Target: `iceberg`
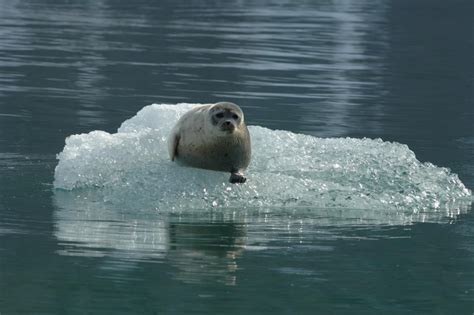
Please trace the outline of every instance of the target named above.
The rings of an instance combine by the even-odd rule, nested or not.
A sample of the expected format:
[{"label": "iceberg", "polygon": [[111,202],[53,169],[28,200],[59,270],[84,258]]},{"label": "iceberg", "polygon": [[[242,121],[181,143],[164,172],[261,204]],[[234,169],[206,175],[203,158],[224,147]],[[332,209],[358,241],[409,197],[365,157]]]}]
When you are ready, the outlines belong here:
[{"label": "iceberg", "polygon": [[97,131],[67,137],[64,149],[57,157],[59,161],[55,171],[54,186],[62,200],[84,198],[95,203],[104,203],[132,209],[150,208],[166,212],[206,209],[252,209],[259,212],[294,211],[311,211],[331,216],[340,216],[358,209],[358,216],[368,215],[368,219],[388,223],[395,218],[416,216],[415,221],[422,221],[444,217],[452,218],[469,209],[472,201],[472,193],[449,169],[418,161],[413,151],[403,144],[383,141],[379,139],[322,138],[280,130],[272,130],[259,126],[249,126],[252,142],[252,161],[246,173],[248,180],[244,185],[233,185],[227,182],[229,174],[180,166],[169,160],[166,141],[169,132],[180,116],[196,104],[181,103],[176,105],[156,104],[146,106],[133,117],[123,122],[116,133]]}]

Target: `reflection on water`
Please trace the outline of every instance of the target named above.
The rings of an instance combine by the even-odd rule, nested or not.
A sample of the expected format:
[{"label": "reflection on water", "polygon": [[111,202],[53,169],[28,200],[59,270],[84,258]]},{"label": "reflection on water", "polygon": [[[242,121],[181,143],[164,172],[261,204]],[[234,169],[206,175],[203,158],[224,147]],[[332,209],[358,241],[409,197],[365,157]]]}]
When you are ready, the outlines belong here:
[{"label": "reflection on water", "polygon": [[245,225],[232,222],[211,222],[203,223],[173,223],[169,225],[170,245],[170,250],[167,257],[169,262],[180,270],[176,274],[176,279],[189,283],[194,283],[214,281],[222,282],[227,285],[236,285],[236,277],[235,273],[238,268],[237,259],[243,250],[247,236],[246,233]]},{"label": "reflection on water", "polygon": [[[60,248],[56,251],[59,255],[72,256],[112,258],[107,260],[108,267],[121,270],[143,262],[165,263],[173,267],[172,277],[184,283],[193,284],[215,282],[230,285],[238,284],[239,261],[255,252],[267,253],[271,256],[274,251],[281,254],[292,251],[295,245],[300,250],[318,253],[332,251],[334,244],[342,240],[372,240],[410,238],[406,233],[392,233],[402,226],[406,226],[406,231],[410,231],[410,226],[424,220],[425,216],[421,214],[408,215],[402,212],[388,212],[383,210],[349,209],[274,208],[270,209],[196,209],[188,211],[166,212],[148,208],[139,209],[131,208],[104,201],[100,193],[84,190],[73,192],[57,190],[54,195],[56,211],[54,217],[55,228],[54,234]],[[279,273],[291,274],[314,273],[310,270],[283,268],[276,268]],[[440,214],[437,222],[455,223],[455,217],[444,217]],[[321,278],[315,274],[316,280]]]},{"label": "reflection on water", "polygon": [[[308,3],[288,7],[289,3],[277,1],[264,6],[255,6],[245,2],[226,5],[204,6],[198,3],[173,6],[136,6],[135,14],[131,14],[129,5],[99,1],[76,4],[24,5],[19,2],[1,3],[0,17],[8,27],[3,32],[3,52],[0,63],[5,70],[0,76],[7,84],[1,87],[0,92],[28,93],[41,98],[42,93],[64,101],[63,106],[73,109],[76,123],[86,127],[103,125],[109,117],[104,116],[104,110],[113,110],[116,103],[137,106],[157,101],[164,102],[178,100],[204,101],[222,99],[240,100],[245,106],[253,109],[251,117],[269,126],[294,130],[296,121],[298,130],[316,132],[320,135],[342,135],[360,122],[352,113],[364,104],[363,112],[375,111],[373,99],[379,97],[384,91],[379,78],[383,69],[381,53],[386,50],[385,33],[381,27],[387,8],[385,1],[373,5],[365,1],[355,3],[351,1]],[[367,127],[379,128],[374,118]],[[288,107],[300,109],[292,112],[285,111]],[[52,5],[56,15],[51,15]]]},{"label": "reflection on water", "polygon": [[[247,241],[246,224],[241,220],[212,218],[211,214],[201,213],[198,220],[187,221],[182,222],[183,217],[157,213],[153,211],[131,212],[114,207],[107,207],[99,202],[80,198],[71,201],[69,194],[59,195],[55,198],[58,208],[55,217],[55,233],[60,249],[56,252],[61,255],[92,257],[113,257],[115,267],[120,269],[121,261],[128,261],[127,266],[134,262],[147,261],[164,262],[173,266],[177,269],[174,274],[175,279],[188,283],[197,283],[215,281],[230,285],[236,285],[235,272],[238,268],[237,259],[245,247]],[[203,218],[209,216],[208,221]]]}]

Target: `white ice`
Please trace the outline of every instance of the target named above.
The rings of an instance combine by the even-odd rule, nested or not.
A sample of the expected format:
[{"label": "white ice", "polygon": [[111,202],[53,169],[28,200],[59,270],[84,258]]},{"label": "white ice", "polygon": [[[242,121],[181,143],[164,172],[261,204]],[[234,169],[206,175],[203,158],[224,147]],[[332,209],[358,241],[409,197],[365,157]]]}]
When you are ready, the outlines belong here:
[{"label": "white ice", "polygon": [[[195,104],[160,105],[154,104],[145,107],[130,119],[123,122],[117,133],[98,131],[67,137],[64,149],[58,156],[59,162],[55,171],[54,187],[59,190],[72,190],[73,199],[93,195],[95,202],[119,205],[130,208],[153,208],[162,211],[174,211],[216,208],[221,209],[263,209],[268,212],[284,209],[315,211],[331,209],[328,213],[350,212],[358,208],[358,217],[377,220],[381,216],[389,221],[394,218],[418,216],[416,221],[431,217],[453,217],[469,208],[473,195],[449,169],[418,161],[414,153],[406,145],[374,139],[332,138],[326,139],[280,130],[272,130],[259,126],[250,126],[253,153],[251,165],[246,173],[248,180],[244,185],[233,185],[228,183],[229,174],[179,166],[169,160],[166,142],[168,133],[180,116]],[[63,201],[69,192],[61,192]]]}]

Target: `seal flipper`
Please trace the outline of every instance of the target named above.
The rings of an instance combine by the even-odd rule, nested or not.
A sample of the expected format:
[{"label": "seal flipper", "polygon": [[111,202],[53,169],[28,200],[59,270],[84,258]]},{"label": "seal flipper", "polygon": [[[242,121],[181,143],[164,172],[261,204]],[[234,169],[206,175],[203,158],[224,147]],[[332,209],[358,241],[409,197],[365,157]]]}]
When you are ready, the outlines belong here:
[{"label": "seal flipper", "polygon": [[174,134],[170,137],[169,142],[169,153],[171,161],[174,161],[177,155],[177,151],[180,138],[179,134]]},{"label": "seal flipper", "polygon": [[238,183],[245,183],[247,179],[241,173],[237,172],[232,172],[230,177],[229,182],[233,184]]}]

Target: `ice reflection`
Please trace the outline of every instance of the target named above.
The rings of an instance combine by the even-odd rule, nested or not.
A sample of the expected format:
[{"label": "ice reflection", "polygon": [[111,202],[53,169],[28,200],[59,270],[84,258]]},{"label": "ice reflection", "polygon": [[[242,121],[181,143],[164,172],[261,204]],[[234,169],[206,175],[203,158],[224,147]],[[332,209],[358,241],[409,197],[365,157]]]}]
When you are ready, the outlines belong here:
[{"label": "ice reflection", "polygon": [[[126,271],[141,263],[163,263],[170,266],[173,270],[171,274],[174,279],[187,283],[202,283],[217,282],[227,285],[238,285],[238,273],[240,262],[251,252],[268,253],[268,255],[280,254],[297,248],[302,251],[326,252],[334,250],[332,245],[341,240],[374,240],[394,237],[390,230],[399,230],[401,226],[409,226],[425,220],[423,214],[408,215],[396,212],[388,216],[385,210],[351,209],[306,209],[302,208],[260,209],[237,209],[229,208],[208,210],[204,209],[196,209],[188,211],[165,212],[147,208],[137,209],[105,202],[99,191],[78,190],[71,192],[56,190],[54,194],[55,211],[54,218],[54,235],[57,240],[57,254],[69,256],[102,257],[105,264],[102,268]],[[439,222],[456,221],[455,217],[444,217],[440,214]],[[304,273],[304,270],[288,270],[284,268],[278,272],[289,273]]]},{"label": "ice reflection", "polygon": [[161,214],[154,211],[130,212],[130,210],[119,209],[84,196],[61,192],[56,192],[55,199],[58,209],[55,214],[55,234],[59,248],[56,252],[60,255],[94,257],[112,257],[116,263],[108,262],[110,270],[110,264],[115,264],[115,269],[130,268],[133,262],[145,261],[156,262],[166,262],[175,268],[174,278],[187,283],[199,283],[205,281],[215,281],[229,285],[236,285],[237,260],[245,247],[247,238],[246,225],[240,221],[212,218],[181,222],[179,216],[170,216],[170,214]]},{"label": "ice reflection", "polygon": [[247,237],[245,224],[231,221],[220,221],[214,222],[210,222],[191,222],[181,223],[177,222],[169,224],[170,249],[167,256],[168,262],[177,268],[175,278],[184,282],[193,283],[216,281],[229,285],[236,285],[236,272],[238,269],[238,259],[244,250]]}]

